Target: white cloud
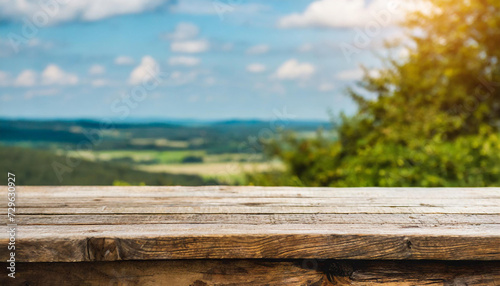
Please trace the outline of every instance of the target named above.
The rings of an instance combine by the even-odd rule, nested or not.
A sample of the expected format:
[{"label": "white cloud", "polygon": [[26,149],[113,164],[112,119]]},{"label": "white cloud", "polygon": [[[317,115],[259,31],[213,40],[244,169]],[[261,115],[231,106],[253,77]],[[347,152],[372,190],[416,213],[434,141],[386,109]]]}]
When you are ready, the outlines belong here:
[{"label": "white cloud", "polygon": [[141,62],[131,73],[129,79],[129,83],[134,85],[143,83],[148,81],[156,77],[159,73],[159,66],[157,62],[150,56],[144,56],[141,61]]},{"label": "white cloud", "polygon": [[171,73],[169,80],[169,84],[172,85],[184,85],[189,83],[195,81],[198,76],[198,72],[194,71],[186,72],[175,71]]},{"label": "white cloud", "polygon": [[247,51],[247,54],[264,54],[268,52],[269,50],[269,46],[264,44],[260,44],[262,45],[258,45],[250,47]]},{"label": "white cloud", "polygon": [[373,69],[371,70],[369,70],[368,73],[370,77],[375,78],[379,78],[381,76],[381,72],[379,70]]},{"label": "white cloud", "polygon": [[170,66],[176,66],[180,65],[185,66],[195,66],[199,64],[200,63],[200,59],[195,57],[190,57],[180,56],[178,57],[171,57],[168,62]]},{"label": "white cloud", "polygon": [[401,3],[398,1],[376,0],[369,4],[364,0],[319,0],[310,4],[303,13],[297,13],[286,16],[280,19],[278,25],[283,28],[324,27],[332,28],[333,27],[355,27],[364,25],[372,21],[377,21],[380,25],[385,26],[402,17]]},{"label": "white cloud", "polygon": [[322,92],[327,92],[333,90],[335,87],[336,86],[330,83],[323,83],[319,85],[318,90]]},{"label": "white cloud", "polygon": [[94,65],[92,65],[89,70],[89,74],[94,75],[99,75],[104,74],[106,70],[104,66],[96,64]]},{"label": "white cloud", "polygon": [[407,48],[404,48],[400,49],[398,53],[398,57],[401,59],[405,59],[409,58],[410,54],[410,50]]},{"label": "white cloud", "polygon": [[277,82],[272,83],[268,82],[259,82],[254,85],[254,88],[262,91],[266,93],[270,93],[280,95],[286,95],[287,92],[286,89],[281,83]]},{"label": "white cloud", "polygon": [[14,99],[14,97],[9,94],[5,94],[1,96],[0,97],[0,101],[2,101],[6,102],[10,101]]},{"label": "white cloud", "polygon": [[[24,38],[22,34],[20,39],[10,35],[6,35],[2,38],[0,38],[0,57],[10,57],[22,50],[29,53],[39,53],[54,48],[55,44],[52,42],[47,41],[43,41],[38,38],[33,38],[29,39],[28,35],[30,36],[34,36],[34,34],[27,34]],[[0,7],[0,22],[3,20],[1,14],[2,12]],[[32,33],[31,28],[27,28],[28,33]],[[25,27],[32,27],[27,24]]]},{"label": "white cloud", "polygon": [[91,81],[91,85],[94,87],[99,87],[108,86],[109,84],[108,80],[104,79],[95,79]]},{"label": "white cloud", "polygon": [[[364,74],[364,70],[360,68],[358,69],[347,70],[337,73],[336,78],[342,80],[360,80],[363,78]],[[372,77],[376,77],[380,76],[380,72],[377,70],[373,69],[368,71],[368,75]]]},{"label": "white cloud", "polygon": [[260,73],[265,71],[266,70],[266,66],[262,64],[256,63],[255,63],[247,66],[246,69],[248,72],[255,73]]},{"label": "white cloud", "polygon": [[[205,40],[201,39],[193,39],[198,36],[199,32],[199,28],[195,25],[190,23],[179,23],[173,32],[164,36],[164,38],[168,39],[173,41],[170,47],[172,52],[191,53],[200,53],[209,50],[209,42]],[[181,61],[175,64],[176,60],[174,59],[173,65],[177,64],[192,65],[196,65],[197,63],[191,59],[189,60],[189,64],[185,63],[187,58],[179,59]]]},{"label": "white cloud", "polygon": [[209,43],[205,40],[194,40],[190,41],[185,41],[173,42],[171,45],[171,51],[175,52],[188,53],[200,53],[208,50],[209,48]]},{"label": "white cloud", "polygon": [[217,82],[215,78],[213,77],[207,77],[206,79],[205,77],[204,83],[207,85],[211,86],[215,84]]},{"label": "white cloud", "polygon": [[188,101],[192,103],[198,102],[200,100],[200,96],[198,95],[191,95],[188,97]]},{"label": "white cloud", "polygon": [[32,38],[27,42],[27,46],[31,48],[42,49],[47,50],[51,48],[53,48],[54,44],[51,42],[43,41],[38,38]]},{"label": "white cloud", "polygon": [[336,74],[336,78],[342,80],[359,80],[363,78],[364,72],[362,69],[354,69],[350,70],[345,70],[340,72]]},{"label": "white cloud", "polygon": [[[141,13],[154,10],[170,2],[169,0],[130,0],[126,1],[118,0],[108,0],[64,1],[42,1],[10,0],[0,1],[0,19],[5,19],[17,21],[21,21],[25,17],[31,19],[36,15],[44,15],[48,20],[48,25],[62,22],[77,21],[83,21],[87,22],[96,21],[118,15]],[[50,3],[54,5],[46,4]]]},{"label": "white cloud", "polygon": [[315,72],[315,68],[312,64],[308,63],[301,63],[294,59],[290,59],[281,65],[276,72],[275,77],[279,79],[304,79],[310,77]]},{"label": "white cloud", "polygon": [[306,43],[302,45],[297,49],[299,52],[303,52],[303,53],[312,51],[313,47],[313,45],[308,43]]},{"label": "white cloud", "polygon": [[166,39],[171,40],[179,41],[191,39],[195,37],[199,34],[199,28],[195,25],[191,23],[179,23],[173,32],[164,36]]},{"label": "white cloud", "polygon": [[34,97],[53,96],[60,94],[59,93],[59,89],[53,88],[49,88],[51,89],[40,89],[30,90],[25,93],[25,98],[29,99]]},{"label": "white cloud", "polygon": [[221,45],[220,49],[223,51],[229,51],[233,49],[233,44],[231,43],[226,43],[222,45]]},{"label": "white cloud", "polygon": [[31,38],[33,39],[30,39],[27,43],[28,46],[33,47],[38,47],[42,44],[41,43],[40,39],[36,38]]},{"label": "white cloud", "polygon": [[133,58],[126,56],[120,56],[116,58],[115,57],[114,63],[117,65],[133,65],[135,62]]},{"label": "white cloud", "polygon": [[32,87],[40,84],[45,85],[73,85],[78,83],[78,77],[75,75],[64,71],[56,65],[50,64],[43,70],[40,76],[34,71],[29,69],[21,71],[15,79],[11,79],[8,73],[0,71],[0,86]]},{"label": "white cloud", "polygon": [[0,70],[0,86],[8,86],[10,82],[10,75],[6,72]]},{"label": "white cloud", "polygon": [[265,5],[254,3],[243,4],[241,0],[235,1],[217,1],[195,0],[178,0],[170,9],[171,12],[182,14],[203,15],[213,14],[217,14],[222,20],[225,15],[230,13],[238,15],[243,15],[241,14],[250,15],[271,9]]},{"label": "white cloud", "polygon": [[214,5],[211,1],[197,0],[179,0],[176,4],[170,8],[170,11],[175,13],[200,15],[207,14],[217,14],[216,8],[215,10]]},{"label": "white cloud", "polygon": [[31,70],[24,70],[18,75],[14,82],[14,85],[17,86],[21,86],[25,87],[34,86],[37,82],[37,75],[35,71]]},{"label": "white cloud", "polygon": [[76,75],[68,73],[65,72],[56,65],[54,64],[49,64],[44,70],[41,75],[42,79],[42,84],[45,85],[73,85],[78,83],[78,78]]}]

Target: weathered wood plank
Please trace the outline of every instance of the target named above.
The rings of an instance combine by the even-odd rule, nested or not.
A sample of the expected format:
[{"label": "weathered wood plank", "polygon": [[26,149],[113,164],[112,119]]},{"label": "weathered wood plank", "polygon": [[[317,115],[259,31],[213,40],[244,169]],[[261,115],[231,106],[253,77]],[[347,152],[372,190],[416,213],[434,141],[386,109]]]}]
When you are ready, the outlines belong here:
[{"label": "weathered wood plank", "polygon": [[39,196],[34,199],[21,196],[16,199],[23,207],[79,207],[91,204],[96,206],[109,205],[122,205],[126,206],[133,205],[169,205],[173,204],[181,206],[184,205],[196,206],[201,204],[206,205],[218,204],[223,205],[261,205],[294,206],[306,205],[315,206],[325,205],[368,206],[427,206],[431,205],[440,206],[447,206],[451,205],[460,206],[498,206],[500,199],[486,198],[478,198],[468,201],[461,198],[429,198],[381,197],[340,198],[332,197],[315,198],[289,197],[284,198],[264,197],[226,197],[222,196],[202,197],[150,197],[140,198],[120,197],[102,197],[98,198],[90,197],[45,197]]},{"label": "weathered wood plank", "polygon": [[197,187],[176,187],[166,186],[162,187],[142,186],[113,187],[109,186],[17,186],[19,198],[40,197],[81,197],[85,198],[116,197],[141,198],[148,197],[213,197],[217,196],[232,197],[304,197],[319,198],[323,197],[352,198],[375,197],[424,198],[443,198],[500,199],[500,188],[305,188],[287,187],[219,186]]},{"label": "weathered wood plank", "polygon": [[[469,261],[465,262],[429,261],[406,261],[402,262],[386,261],[338,261],[336,262],[325,263],[328,278],[335,285],[391,285],[396,286],[405,285],[409,286],[422,285],[498,285],[500,278],[500,262],[480,263]],[[320,268],[324,262],[319,260],[318,264]]]},{"label": "weathered wood plank", "polygon": [[346,214],[295,214],[233,214],[229,215],[225,214],[103,214],[99,215],[89,214],[71,215],[73,214],[59,215],[54,214],[42,215],[20,215],[16,216],[18,225],[92,225],[139,224],[252,224],[256,225],[267,224],[389,224],[401,224],[409,226],[428,225],[432,226],[443,225],[449,225],[500,224],[500,215],[456,214]]},{"label": "weathered wood plank", "polygon": [[313,260],[281,261],[246,260],[174,260],[170,261],[137,261],[78,263],[18,263],[19,271],[15,280],[4,275],[0,276],[0,285],[30,285],[34,286],[57,285],[139,285],[143,286],[158,285],[181,286],[189,285],[198,286],[216,285],[220,286],[247,285],[312,285],[316,286],[339,285],[387,285],[391,286],[430,285],[500,285],[500,262],[443,262],[431,261],[419,262],[407,261],[403,262],[383,261],[329,261]]},{"label": "weathered wood plank", "polygon": [[[222,224],[148,224],[144,225],[81,225],[17,226],[17,243],[21,246],[16,255],[18,261],[36,262],[104,260],[209,259],[306,258],[362,259],[428,259],[451,260],[500,260],[500,228],[485,224],[459,226],[451,225],[406,227],[406,225],[393,225],[317,224],[238,225]],[[6,255],[7,231],[0,234],[0,255]]]},{"label": "weathered wood plank", "polygon": [[5,285],[90,285],[158,285],[180,286],[235,285],[309,285],[324,286],[331,285],[325,275],[320,271],[300,268],[293,262],[237,261],[208,261],[158,261],[152,262],[144,261],[130,262],[86,263],[37,263],[19,264],[19,269],[23,269],[16,279],[7,280],[5,275],[0,276],[0,284]]},{"label": "weathered wood plank", "polygon": [[[19,187],[17,195],[18,214],[52,214],[141,213],[265,213],[405,213],[444,214],[448,213],[467,214],[500,214],[500,189],[373,189],[289,188],[231,187],[201,187],[197,188],[163,187],[146,187],[142,188],[132,187]],[[6,200],[7,196],[0,196],[0,200]]]},{"label": "weathered wood plank", "polygon": [[466,206],[420,206],[416,207],[394,206],[342,206],[338,205],[326,206],[247,206],[221,205],[195,206],[178,206],[174,205],[168,206],[159,205],[139,206],[104,206],[73,207],[47,208],[40,207],[38,208],[28,208],[18,207],[17,214],[30,214],[34,215],[41,214],[153,214],[157,213],[168,214],[197,214],[201,213],[212,214],[233,214],[237,213],[256,214],[283,214],[287,213],[308,214],[320,213],[331,214],[350,214],[354,213],[361,214],[499,214],[499,207],[495,206],[484,206],[480,207]]},{"label": "weathered wood plank", "polygon": [[177,207],[151,206],[147,208],[143,207],[113,207],[103,206],[101,207],[61,208],[17,208],[17,214],[30,214],[34,215],[41,214],[136,214],[153,214],[157,213],[170,214],[198,214],[202,213],[211,214],[233,214],[237,213],[258,214],[284,214],[288,213],[307,214],[323,213],[328,214],[349,214],[353,213],[362,214],[498,214],[498,207],[490,207],[474,208],[466,206],[459,207],[455,206],[443,207],[406,207],[388,206],[384,207],[356,206],[351,207],[345,206],[317,207],[288,207],[280,206],[282,207],[234,206],[213,206],[191,207]]},{"label": "weathered wood plank", "polygon": [[[17,242],[20,246],[16,255],[19,261],[43,262],[48,261],[152,260],[165,259],[251,259],[274,258],[397,259],[500,260],[500,188],[472,189],[390,189],[368,188],[346,189],[316,188],[207,187],[19,187],[16,194]],[[7,232],[0,232],[0,254],[6,252]]]}]

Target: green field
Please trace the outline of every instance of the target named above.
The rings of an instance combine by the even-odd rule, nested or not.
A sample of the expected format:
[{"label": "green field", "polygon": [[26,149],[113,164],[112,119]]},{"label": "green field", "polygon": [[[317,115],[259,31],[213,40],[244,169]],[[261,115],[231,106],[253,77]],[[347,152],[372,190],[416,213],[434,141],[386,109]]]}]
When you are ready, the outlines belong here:
[{"label": "green field", "polygon": [[[185,185],[222,184],[247,184],[247,174],[283,170],[284,166],[281,161],[265,157],[263,145],[257,136],[261,130],[270,130],[270,123],[257,121],[229,122],[214,123],[203,126],[184,126],[168,124],[128,124],[116,125],[113,129],[101,131],[97,122],[89,121],[12,121],[0,119],[0,151],[16,163],[11,166],[31,177],[23,183],[47,185],[58,184],[50,162],[72,160],[81,161],[80,165],[66,174],[63,184],[91,185],[96,184],[174,184]],[[301,138],[314,137],[319,126],[317,123],[299,123],[291,123],[291,130]],[[276,139],[280,136],[282,131],[275,130]],[[89,139],[88,133],[93,134],[94,138]]]},{"label": "green field", "polygon": [[217,181],[194,175],[159,173],[147,172],[108,162],[94,162],[86,160],[74,158],[67,159],[69,157],[54,154],[48,151],[30,149],[18,147],[9,147],[0,145],[0,171],[4,173],[10,172],[15,174],[19,185],[110,185],[117,184],[121,185],[125,184],[138,185],[210,185],[217,184]]},{"label": "green field", "polygon": [[283,170],[284,167],[282,163],[278,161],[269,161],[267,162],[246,162],[242,163],[238,162],[197,163],[189,164],[169,164],[147,165],[139,165],[135,168],[139,170],[156,173],[182,174],[191,175],[197,175],[207,179],[213,179],[226,184],[246,184],[245,177],[245,173],[266,172],[274,170]]},{"label": "green field", "polygon": [[[283,167],[279,161],[270,161],[265,158],[263,154],[246,154],[242,153],[210,154],[203,150],[153,151],[155,150],[141,150],[135,151],[127,150],[105,151],[72,151],[65,153],[62,149],[56,152],[61,155],[66,154],[74,158],[80,158],[91,161],[96,162],[118,163],[123,165],[127,165],[134,169],[154,173],[183,174],[200,176],[209,179],[213,179],[232,184],[244,184],[244,174],[250,172],[263,172],[271,170],[281,170]],[[187,158],[194,158],[199,158],[203,162],[185,162]]]}]

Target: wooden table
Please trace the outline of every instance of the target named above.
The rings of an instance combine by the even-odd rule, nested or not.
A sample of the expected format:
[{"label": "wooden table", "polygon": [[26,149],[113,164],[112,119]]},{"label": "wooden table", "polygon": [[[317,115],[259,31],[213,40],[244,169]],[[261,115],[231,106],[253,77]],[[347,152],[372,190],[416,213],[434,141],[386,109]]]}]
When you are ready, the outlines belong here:
[{"label": "wooden table", "polygon": [[[8,278],[6,270],[0,278],[0,285],[300,285],[500,285],[500,188],[437,189],[415,188],[359,188],[337,189],[328,188],[196,187],[17,187],[16,212],[16,279]],[[0,253],[6,268],[8,233],[2,230],[0,237]],[[7,187],[2,187],[1,204],[6,214]]]}]

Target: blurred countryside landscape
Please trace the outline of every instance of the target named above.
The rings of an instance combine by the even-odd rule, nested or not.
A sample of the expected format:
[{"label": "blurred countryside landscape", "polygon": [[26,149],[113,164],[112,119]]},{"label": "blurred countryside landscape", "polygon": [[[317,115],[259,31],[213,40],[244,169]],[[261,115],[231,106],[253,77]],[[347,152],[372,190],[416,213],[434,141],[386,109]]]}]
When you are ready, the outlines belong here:
[{"label": "blurred countryside landscape", "polygon": [[[360,0],[280,2],[232,3],[235,12],[221,15],[217,9],[202,1],[208,8],[202,11],[182,2],[161,1],[164,5],[146,5],[139,11],[88,16],[92,9],[58,17],[38,35],[61,40],[48,50],[26,48],[24,52],[1,54],[0,148],[2,172],[12,171],[26,185],[254,185],[356,187],[500,187],[500,0],[424,0],[406,1]],[[113,100],[122,104],[124,90],[132,91],[149,81],[156,83],[154,93],[136,102],[138,108],[126,109],[125,120],[108,121]],[[18,7],[1,13],[0,31],[3,38],[21,26],[19,19],[26,11]],[[84,43],[71,35],[75,30],[92,39]],[[154,82],[162,69],[169,71],[163,82]],[[135,32],[141,41],[128,36],[129,31]],[[245,21],[238,21],[238,15],[246,15]],[[67,74],[57,64],[73,71]]]},{"label": "blurred countryside landscape", "polygon": [[284,167],[281,161],[268,158],[264,153],[263,136],[279,136],[280,133],[293,131],[303,138],[314,137],[318,128],[332,129],[329,122],[307,122],[291,121],[272,131],[273,123],[264,121],[235,121],[213,122],[179,121],[175,123],[129,123],[103,127],[101,122],[89,120],[69,121],[0,120],[0,151],[4,168],[14,170],[30,185],[112,185],[180,185],[249,184],[247,173],[259,172],[282,171]]}]

